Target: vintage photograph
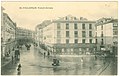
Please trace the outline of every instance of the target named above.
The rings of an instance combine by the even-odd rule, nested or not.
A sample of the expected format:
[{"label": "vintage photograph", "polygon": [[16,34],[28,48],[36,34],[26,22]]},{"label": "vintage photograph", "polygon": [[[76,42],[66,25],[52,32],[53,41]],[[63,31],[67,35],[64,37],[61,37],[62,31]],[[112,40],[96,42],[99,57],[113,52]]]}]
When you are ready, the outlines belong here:
[{"label": "vintage photograph", "polygon": [[116,1],[108,1],[104,2],[104,1],[99,2],[91,1],[93,2],[85,1],[80,1],[74,2],[76,1],[66,2],[68,1],[62,2],[63,1],[57,2],[45,2],[35,1],[37,2],[29,1],[2,1],[1,4],[1,75],[92,75],[106,75],[117,76],[118,74],[118,2]]}]

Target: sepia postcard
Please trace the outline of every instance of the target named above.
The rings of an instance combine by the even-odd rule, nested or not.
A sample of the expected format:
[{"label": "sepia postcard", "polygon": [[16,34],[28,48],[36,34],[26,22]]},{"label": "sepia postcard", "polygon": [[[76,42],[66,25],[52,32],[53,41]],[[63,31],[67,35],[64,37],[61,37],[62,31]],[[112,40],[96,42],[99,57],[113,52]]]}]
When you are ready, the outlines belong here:
[{"label": "sepia postcard", "polygon": [[103,75],[118,76],[118,1],[62,1],[1,1],[1,75],[73,75],[88,76],[88,75],[92,76],[94,75],[99,76]]}]

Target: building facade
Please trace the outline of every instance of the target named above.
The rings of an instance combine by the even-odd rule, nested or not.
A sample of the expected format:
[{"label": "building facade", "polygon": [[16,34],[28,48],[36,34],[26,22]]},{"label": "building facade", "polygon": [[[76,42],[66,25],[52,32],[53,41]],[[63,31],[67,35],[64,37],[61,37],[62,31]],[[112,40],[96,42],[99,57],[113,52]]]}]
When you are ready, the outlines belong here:
[{"label": "building facade", "polygon": [[9,57],[13,51],[13,50],[15,46],[15,42],[16,44],[15,39],[15,34],[16,30],[15,32],[16,28],[16,23],[12,21],[10,17],[9,17],[7,13],[2,12],[1,15],[2,13],[2,18],[1,22],[2,20],[1,31],[1,52],[2,50],[1,54],[3,55],[0,55],[4,58],[5,57]]},{"label": "building facade", "polygon": [[42,42],[43,44],[43,38],[44,40],[43,33],[43,29],[45,31],[43,28],[52,23],[51,20],[46,20],[44,21],[40,24],[35,27],[35,36],[36,34],[35,38],[36,42],[38,45],[39,47]]},{"label": "building facade", "polygon": [[115,53],[117,55],[118,40],[118,20],[117,19],[109,18],[102,18],[96,21],[96,25],[97,29],[96,27],[97,33],[97,50],[103,52],[103,53],[106,52],[111,53]]},{"label": "building facade", "polygon": [[34,31],[33,31],[19,27],[17,27],[16,30],[16,39],[19,45],[20,44],[24,44],[32,41],[33,39],[34,41],[35,35]]},{"label": "building facade", "polygon": [[[4,35],[3,37],[4,33],[3,26],[4,28],[3,21],[3,11],[5,10],[2,6],[1,9],[1,44],[4,44],[3,43],[3,39]],[[4,56],[3,46],[1,45],[1,57],[5,57]]]},{"label": "building facade", "polygon": [[90,21],[85,18],[82,17],[78,18],[77,18],[73,16],[69,15],[52,21],[47,23],[45,22],[41,23],[38,28],[38,26],[36,27],[37,31],[39,31],[36,37],[41,46],[45,48],[45,50],[49,51],[51,54],[68,55],[72,55],[87,54],[94,53],[96,47],[95,44],[95,39],[96,41],[95,36],[96,38],[95,34],[96,32],[95,27],[95,23],[97,22],[93,21]]}]

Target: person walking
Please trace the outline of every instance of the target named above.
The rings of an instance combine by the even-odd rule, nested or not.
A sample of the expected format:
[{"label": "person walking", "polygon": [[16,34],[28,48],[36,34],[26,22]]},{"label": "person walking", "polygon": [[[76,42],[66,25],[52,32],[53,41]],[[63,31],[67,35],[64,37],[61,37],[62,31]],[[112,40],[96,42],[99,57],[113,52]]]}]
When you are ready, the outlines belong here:
[{"label": "person walking", "polygon": [[17,69],[17,75],[21,75],[21,67],[22,67],[20,63],[19,62]]},{"label": "person walking", "polygon": [[19,60],[20,58],[20,51],[18,46],[17,49],[15,51],[15,60]]},{"label": "person walking", "polygon": [[45,58],[46,53],[44,51],[44,60]]},{"label": "person walking", "polygon": [[95,54],[95,60],[97,60],[97,56]]},{"label": "person walking", "polygon": [[48,56],[49,59],[50,54],[49,50],[47,54]]},{"label": "person walking", "polygon": [[12,65],[14,61],[14,47],[13,47],[11,55],[12,57]]},{"label": "person walking", "polygon": [[83,63],[83,56],[81,59],[81,63]]},{"label": "person walking", "polygon": [[17,60],[17,49],[15,49],[15,60]]}]

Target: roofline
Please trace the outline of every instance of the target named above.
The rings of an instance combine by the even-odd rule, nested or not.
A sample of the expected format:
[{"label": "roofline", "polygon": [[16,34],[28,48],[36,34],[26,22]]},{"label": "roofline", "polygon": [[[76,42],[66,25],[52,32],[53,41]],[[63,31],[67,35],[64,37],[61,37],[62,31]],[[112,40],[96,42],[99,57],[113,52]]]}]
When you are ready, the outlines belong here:
[{"label": "roofline", "polygon": [[46,25],[45,23],[44,25],[44,21],[40,24],[39,24],[34,28],[41,28],[41,29],[47,26],[48,26],[48,25],[53,23],[53,21],[52,21]]},{"label": "roofline", "polygon": [[70,21],[66,20],[58,21],[57,20],[52,22],[57,23],[58,22],[67,23],[65,22],[76,23],[74,22],[79,23],[96,23],[96,21],[89,21],[85,20],[87,21],[75,20],[68,20]]},{"label": "roofline", "polygon": [[109,23],[118,22],[118,19],[113,19],[113,20],[107,22],[96,24],[98,23],[94,24],[97,26]]},{"label": "roofline", "polygon": [[14,23],[10,17],[9,17],[7,13],[3,13],[3,15],[6,15],[9,20],[15,25],[13,26],[17,26],[15,24],[15,21]]},{"label": "roofline", "polygon": [[5,10],[5,8],[1,6],[1,10]]}]

